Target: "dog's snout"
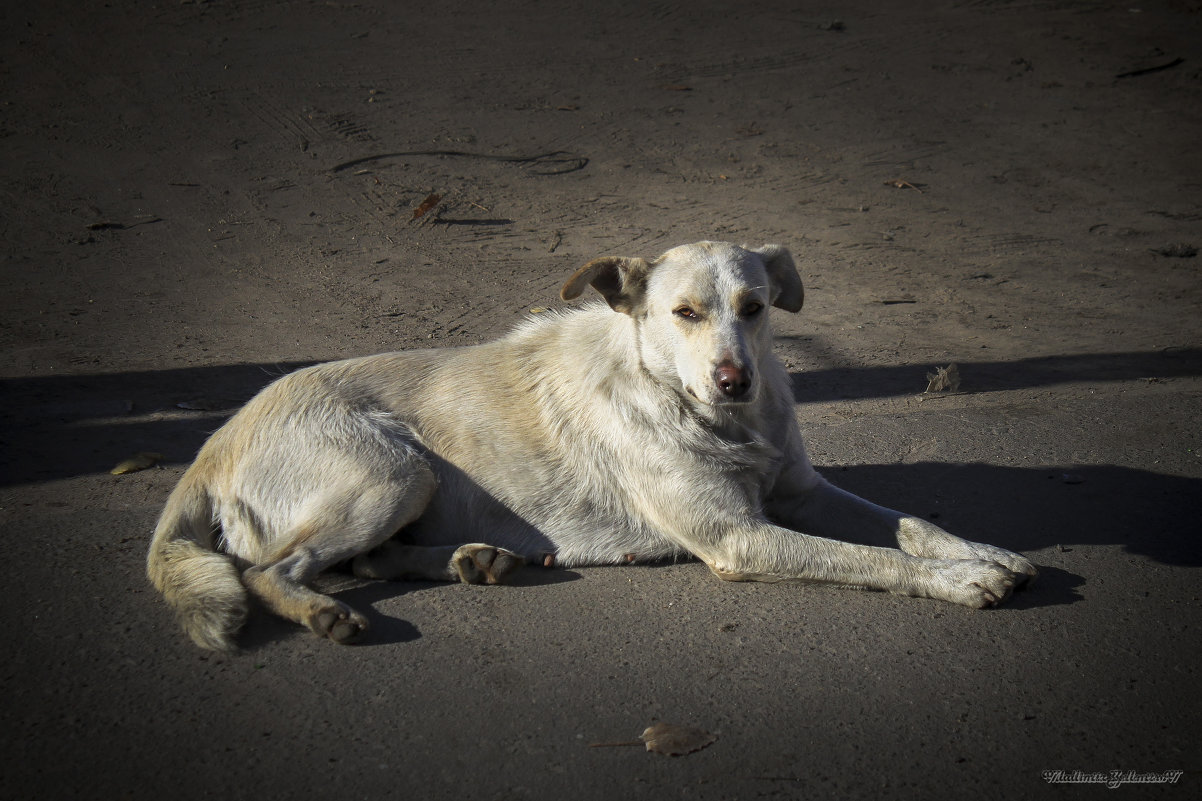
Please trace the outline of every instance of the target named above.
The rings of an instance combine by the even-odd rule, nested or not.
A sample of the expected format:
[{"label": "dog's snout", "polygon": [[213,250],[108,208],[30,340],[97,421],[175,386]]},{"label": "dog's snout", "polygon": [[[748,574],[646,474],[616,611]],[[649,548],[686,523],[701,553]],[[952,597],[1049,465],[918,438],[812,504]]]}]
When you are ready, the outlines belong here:
[{"label": "dog's snout", "polygon": [[751,388],[751,367],[740,367],[730,361],[722,361],[715,370],[715,382],[722,393],[729,398],[736,399],[741,397]]}]

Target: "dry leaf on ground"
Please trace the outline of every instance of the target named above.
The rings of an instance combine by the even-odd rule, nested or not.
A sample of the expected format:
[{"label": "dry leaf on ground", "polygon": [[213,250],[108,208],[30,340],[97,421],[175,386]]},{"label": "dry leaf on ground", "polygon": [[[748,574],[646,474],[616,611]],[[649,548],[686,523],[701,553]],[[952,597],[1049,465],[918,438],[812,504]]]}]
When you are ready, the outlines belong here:
[{"label": "dry leaf on ground", "polygon": [[428,195],[420,205],[414,210],[411,220],[415,220],[423,216],[435,207],[442,199],[441,195],[432,193]]},{"label": "dry leaf on ground", "polygon": [[639,739],[630,741],[592,743],[589,747],[617,747],[645,745],[646,750],[662,754],[677,756],[701,750],[716,741],[717,735],[695,728],[660,722],[646,728]]},{"label": "dry leaf on ground", "polygon": [[686,754],[701,750],[716,741],[718,736],[700,729],[661,722],[648,727],[641,736],[648,751],[675,756]]},{"label": "dry leaf on ground", "polygon": [[116,465],[110,472],[113,475],[121,475],[146,469],[154,466],[157,462],[163,458],[161,454],[152,452],[139,452]]},{"label": "dry leaf on ground", "polygon": [[951,364],[946,367],[935,367],[935,373],[927,373],[928,385],[925,392],[929,393],[946,391],[957,392],[960,385],[960,378],[957,364]]}]

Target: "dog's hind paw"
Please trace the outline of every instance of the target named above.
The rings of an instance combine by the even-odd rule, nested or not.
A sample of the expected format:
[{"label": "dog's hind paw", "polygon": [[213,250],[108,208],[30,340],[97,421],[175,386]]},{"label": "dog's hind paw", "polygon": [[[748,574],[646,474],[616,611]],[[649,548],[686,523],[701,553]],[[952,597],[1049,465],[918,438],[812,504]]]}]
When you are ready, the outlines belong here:
[{"label": "dog's hind paw", "polygon": [[474,584],[503,584],[511,574],[525,563],[524,557],[504,549],[482,544],[469,544],[459,547],[453,554],[451,563],[459,578],[463,583]]},{"label": "dog's hind paw", "polygon": [[351,644],[369,627],[367,619],[362,615],[344,604],[334,601],[334,605],[325,607],[312,615],[308,621],[309,627],[317,634],[340,644]]}]

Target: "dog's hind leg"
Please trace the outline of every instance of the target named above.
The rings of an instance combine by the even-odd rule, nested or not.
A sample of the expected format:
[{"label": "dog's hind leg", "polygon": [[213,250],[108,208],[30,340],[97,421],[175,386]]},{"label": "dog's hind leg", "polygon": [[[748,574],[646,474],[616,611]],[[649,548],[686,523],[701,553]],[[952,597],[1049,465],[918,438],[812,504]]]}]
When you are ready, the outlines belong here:
[{"label": "dog's hind leg", "polygon": [[351,559],[385,541],[400,528],[420,516],[433,492],[435,480],[424,463],[402,480],[385,481],[375,487],[346,489],[326,494],[306,505],[315,512],[305,517],[279,540],[283,543],[272,556],[244,571],[243,580],[250,591],[278,615],[307,626],[317,634],[339,643],[353,642],[368,626],[368,619],[345,604],[310,588],[309,583],[321,572],[334,565]]},{"label": "dog's hind leg", "polygon": [[288,556],[269,565],[252,567],[243,572],[243,580],[252,593],[276,614],[307,626],[317,634],[340,643],[351,643],[369,626],[366,618],[345,604],[311,589],[305,585],[325,567],[314,549],[301,547]]},{"label": "dog's hind leg", "polygon": [[357,556],[352,563],[353,572],[362,578],[459,581],[471,584],[504,584],[509,576],[524,564],[524,558],[508,550],[478,543],[455,546],[424,546],[406,545],[390,539],[374,550]]}]

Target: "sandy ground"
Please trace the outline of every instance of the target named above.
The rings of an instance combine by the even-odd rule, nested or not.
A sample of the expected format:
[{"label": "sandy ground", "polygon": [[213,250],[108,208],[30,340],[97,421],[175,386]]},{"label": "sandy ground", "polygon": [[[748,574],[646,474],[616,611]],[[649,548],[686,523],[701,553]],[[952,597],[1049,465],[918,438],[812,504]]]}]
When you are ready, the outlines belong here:
[{"label": "sandy ground", "polygon": [[[6,798],[929,798],[940,792],[1065,797],[1043,772],[1186,771],[1174,786],[1124,788],[1123,793],[1194,796],[1201,780],[1198,568],[1202,563],[1202,281],[1202,11],[1197,1],[943,0],[934,3],[650,2],[112,2],[6,4],[0,24],[2,475],[0,498],[6,586],[0,795]],[[367,643],[344,649],[260,614],[232,657],[201,653],[183,638],[142,573],[149,532],[166,496],[207,434],[269,379],[300,364],[403,347],[474,344],[502,333],[534,309],[559,307],[558,284],[595,255],[647,255],[700,238],[783,243],[796,252],[808,290],[805,311],[774,318],[815,460],[840,485],[932,518],[959,534],[1025,552],[1043,568],[1039,583],[1000,609],[980,613],[930,601],[799,585],[725,585],[700,564],[529,572],[512,588],[333,581],[341,596],[372,616]],[[707,750],[676,758],[590,743],[631,739],[656,720],[696,725],[719,735]],[[962,391],[924,400],[927,371],[956,362]],[[116,477],[108,469],[138,450],[164,454],[157,468]],[[416,220],[413,211],[433,192],[441,201]]]}]

